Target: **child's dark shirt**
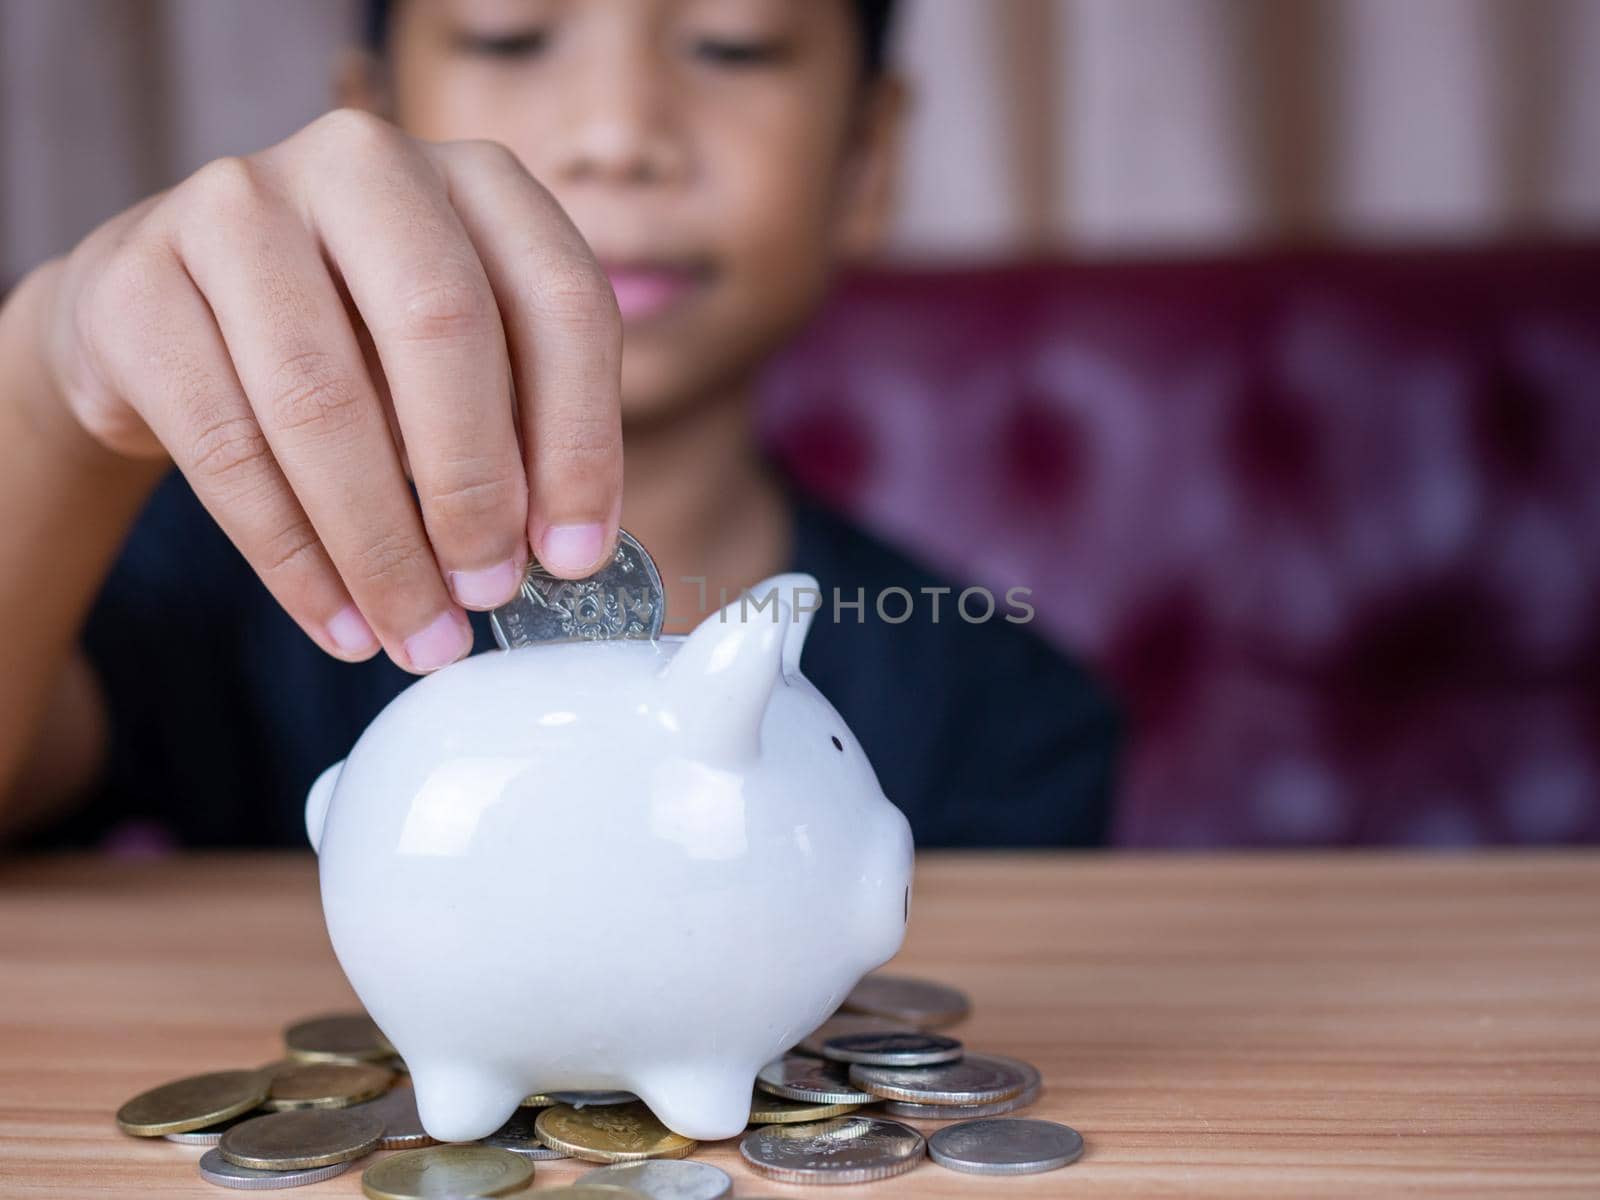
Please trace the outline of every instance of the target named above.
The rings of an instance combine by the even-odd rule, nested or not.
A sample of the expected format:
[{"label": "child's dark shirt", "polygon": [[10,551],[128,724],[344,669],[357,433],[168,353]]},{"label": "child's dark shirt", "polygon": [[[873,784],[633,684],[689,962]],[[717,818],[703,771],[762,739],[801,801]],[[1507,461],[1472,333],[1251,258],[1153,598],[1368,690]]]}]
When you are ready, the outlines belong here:
[{"label": "child's dark shirt", "polygon": [[[83,806],[29,840],[32,844],[95,843],[122,822],[143,818],[163,825],[180,844],[198,846],[305,846],[302,802],[321,769],[346,755],[366,724],[412,679],[382,655],[357,665],[327,657],[288,619],[175,471],[163,482],[135,526],[87,621],[84,646],[106,690],[113,744],[103,780]],[[954,612],[959,588],[793,489],[794,569],[815,575],[828,599],[837,588],[848,602],[864,589],[864,614],[844,608],[837,623],[826,604],[812,622],[802,659],[804,673],[839,710],[863,746],[887,795],[906,812],[921,847],[1098,845],[1107,833],[1118,724],[1108,698],[1087,673],[1020,623],[1007,623],[1004,597],[990,621],[969,624]],[[873,599],[886,588],[904,588],[917,601],[912,618],[896,625],[878,618]],[[477,652],[496,652],[484,616],[472,614]],[[951,587],[934,624],[923,588]]]}]

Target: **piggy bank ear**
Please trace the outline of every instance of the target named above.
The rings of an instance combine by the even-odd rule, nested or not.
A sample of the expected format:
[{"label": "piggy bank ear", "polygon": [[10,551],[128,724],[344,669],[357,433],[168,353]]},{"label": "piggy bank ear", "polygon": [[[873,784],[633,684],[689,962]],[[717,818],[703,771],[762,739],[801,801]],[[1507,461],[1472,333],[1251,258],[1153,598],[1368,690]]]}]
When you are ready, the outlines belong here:
[{"label": "piggy bank ear", "polygon": [[822,606],[822,593],[814,576],[802,573],[790,573],[772,577],[756,586],[752,591],[774,590],[790,608],[784,634],[781,665],[784,676],[798,676],[801,655],[806,637],[815,614]]},{"label": "piggy bank ear", "polygon": [[816,593],[816,581],[808,575],[772,576],[702,621],[662,672],[669,719],[696,750],[709,760],[728,763],[744,762],[758,754],[760,728],[770,695],[781,674],[797,661],[814,606],[797,619],[793,590],[798,586]]}]

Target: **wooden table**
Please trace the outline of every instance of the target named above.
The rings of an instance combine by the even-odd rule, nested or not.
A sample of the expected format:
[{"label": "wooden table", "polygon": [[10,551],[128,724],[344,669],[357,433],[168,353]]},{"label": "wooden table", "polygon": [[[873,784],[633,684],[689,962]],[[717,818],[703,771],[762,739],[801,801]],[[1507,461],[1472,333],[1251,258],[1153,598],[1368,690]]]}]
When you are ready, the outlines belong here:
[{"label": "wooden table", "polygon": [[[971,992],[976,1013],[958,1032],[973,1047],[1029,1058],[1045,1072],[1046,1094],[1031,1112],[1078,1127],[1089,1147],[1078,1164],[1043,1176],[983,1180],[927,1164],[898,1179],[854,1189],[809,1189],[756,1180],[740,1167],[733,1142],[709,1147],[703,1155],[736,1175],[736,1197],[819,1195],[877,1197],[1540,1195],[1600,1196],[1600,855],[1565,853],[1431,859],[1392,855],[1214,857],[924,856],[909,940],[896,968],[950,981]],[[0,863],[0,1197],[228,1195],[198,1180],[197,1149],[121,1136],[111,1114],[128,1095],[177,1075],[274,1059],[286,1022],[353,1001],[326,941],[309,857],[256,855],[116,862],[77,858]],[[288,1195],[360,1195],[359,1169]],[[540,1163],[533,1194],[579,1175],[581,1163]]]}]

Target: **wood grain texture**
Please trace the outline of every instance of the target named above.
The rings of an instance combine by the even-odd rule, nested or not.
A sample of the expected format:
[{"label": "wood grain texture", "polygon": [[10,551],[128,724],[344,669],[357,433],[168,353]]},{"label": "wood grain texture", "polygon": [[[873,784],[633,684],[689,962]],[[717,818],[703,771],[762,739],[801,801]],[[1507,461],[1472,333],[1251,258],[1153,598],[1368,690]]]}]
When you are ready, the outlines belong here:
[{"label": "wood grain texture", "polygon": [[[1047,1091],[1031,1113],[1072,1123],[1088,1140],[1084,1159],[1063,1171],[1020,1179],[978,1179],[927,1164],[899,1179],[852,1189],[803,1189],[755,1179],[742,1169],[731,1141],[703,1153],[736,1175],[736,1196],[943,1197],[1600,1195],[1600,854],[1562,853],[1427,859],[1393,855],[1175,858],[990,855],[925,856],[919,865],[911,935],[895,969],[949,981],[970,991],[976,1012],[957,1032],[970,1046],[1028,1058],[1043,1069]],[[223,1196],[194,1173],[200,1150],[121,1136],[111,1114],[131,1094],[180,1074],[264,1062],[278,1056],[280,1029],[295,1018],[354,1003],[323,934],[312,859],[254,854],[118,863],[85,857],[0,863],[0,1197]],[[360,1196],[358,1168],[341,1177],[286,1195]],[[533,1194],[578,1176],[582,1165],[540,1162]]]}]

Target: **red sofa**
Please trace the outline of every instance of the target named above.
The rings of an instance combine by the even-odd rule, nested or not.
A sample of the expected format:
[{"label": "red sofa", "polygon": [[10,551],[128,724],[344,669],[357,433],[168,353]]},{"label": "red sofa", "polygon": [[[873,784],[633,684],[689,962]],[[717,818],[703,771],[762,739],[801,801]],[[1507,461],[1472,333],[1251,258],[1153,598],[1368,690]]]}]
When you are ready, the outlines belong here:
[{"label": "red sofa", "polygon": [[1135,846],[1542,843],[1600,839],[1600,245],[1452,252],[1298,254],[1237,259],[870,274],[853,279],[768,382],[761,419],[771,449],[809,488],[930,561],[976,584],[1031,586],[1041,632],[1094,664],[1125,701],[1132,731],[1119,794],[1118,841]]}]

